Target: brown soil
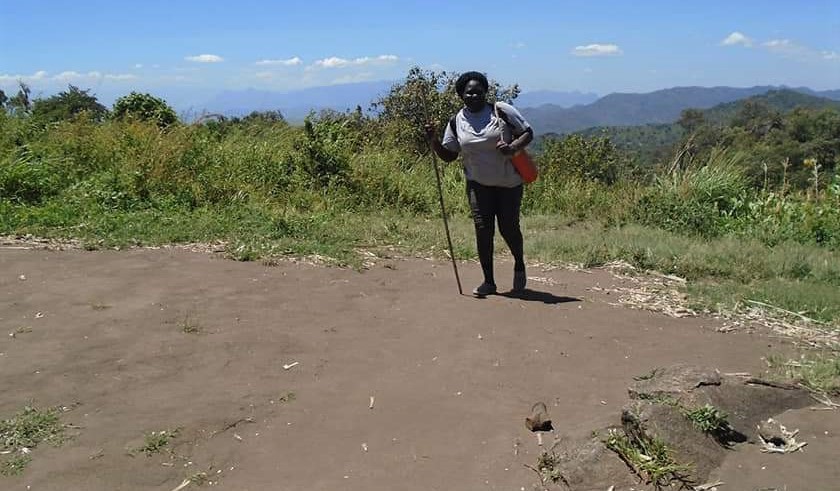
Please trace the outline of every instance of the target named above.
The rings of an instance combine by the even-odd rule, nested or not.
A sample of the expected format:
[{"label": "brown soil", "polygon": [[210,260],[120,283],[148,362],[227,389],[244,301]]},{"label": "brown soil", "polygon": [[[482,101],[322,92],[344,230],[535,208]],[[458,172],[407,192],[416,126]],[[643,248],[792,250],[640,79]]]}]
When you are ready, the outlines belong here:
[{"label": "brown soil", "polygon": [[[767,336],[716,332],[717,320],[701,318],[677,319],[611,305],[615,300],[593,286],[608,288],[621,282],[605,271],[530,271],[550,280],[530,283],[537,292],[520,299],[497,295],[481,300],[457,295],[450,264],[419,260],[396,261],[362,272],[297,264],[240,263],[191,252],[138,250],[115,252],[0,250],[0,418],[7,418],[29,403],[72,407],[62,417],[73,437],[58,449],[43,445],[32,451],[33,461],[20,477],[0,478],[3,490],[172,490],[193,474],[206,470],[214,488],[236,490],[531,490],[538,479],[524,464],[534,465],[541,448],[524,423],[535,401],[545,401],[555,430],[564,439],[583,439],[592,429],[616,424],[633,378],[657,367],[683,363],[718,367],[721,371],[761,373],[761,356],[780,348],[779,340]],[[810,442],[803,453],[766,456],[753,444],[733,453],[712,476],[728,483],[723,489],[832,489],[840,480],[840,467],[832,464],[840,451],[840,411],[811,411],[805,408],[778,417],[790,428],[801,428],[799,440]],[[148,432],[176,428],[181,430],[166,452],[151,456],[134,452]],[[465,263],[461,270],[467,291],[478,282],[478,267]],[[506,263],[498,279],[510,281]]]}]

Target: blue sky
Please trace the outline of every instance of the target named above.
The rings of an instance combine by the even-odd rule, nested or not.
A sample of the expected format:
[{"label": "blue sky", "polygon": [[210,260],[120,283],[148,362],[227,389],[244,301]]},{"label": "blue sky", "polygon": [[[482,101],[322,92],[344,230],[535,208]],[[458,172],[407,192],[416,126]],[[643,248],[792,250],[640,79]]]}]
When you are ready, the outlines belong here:
[{"label": "blue sky", "polygon": [[480,70],[505,84],[519,83],[525,91],[543,89],[597,92],[642,92],[680,85],[787,85],[826,89],[840,89],[840,2],[835,0],[783,1],[538,1],[534,0],[465,2],[455,0],[411,2],[373,0],[337,1],[194,0],[94,1],[0,0],[0,88],[11,91],[19,79],[28,82],[36,93],[51,93],[72,83],[104,96],[141,90],[186,94],[209,94],[220,90],[253,88],[282,91],[355,81],[400,79],[412,65],[453,71]]}]

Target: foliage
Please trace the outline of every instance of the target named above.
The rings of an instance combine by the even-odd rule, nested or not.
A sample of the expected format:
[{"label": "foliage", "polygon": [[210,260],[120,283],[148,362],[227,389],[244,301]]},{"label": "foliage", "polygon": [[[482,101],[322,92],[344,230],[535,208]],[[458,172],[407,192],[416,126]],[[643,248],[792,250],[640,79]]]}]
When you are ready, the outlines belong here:
[{"label": "foliage", "polygon": [[745,157],[737,152],[717,150],[703,166],[674,171],[671,175],[658,178],[657,183],[645,193],[633,210],[633,217],[642,224],[656,225],[673,232],[711,236],[719,235],[722,231],[724,217],[732,210],[734,201],[743,195],[748,186],[738,163]]},{"label": "foliage", "polygon": [[32,105],[32,117],[38,120],[47,123],[69,120],[85,112],[92,120],[101,121],[107,114],[107,108],[98,102],[96,97],[89,94],[90,90],[82,90],[75,86],[69,85],[68,89],[45,99],[36,99]]},{"label": "foliage", "polygon": [[113,117],[118,120],[132,119],[143,121],[151,121],[157,124],[161,128],[169,127],[178,121],[175,111],[163,100],[152,95],[143,93],[131,92],[129,95],[118,98],[115,102],[113,108]]},{"label": "foliage", "polygon": [[691,409],[683,408],[683,412],[686,418],[690,420],[696,428],[705,433],[712,434],[719,434],[724,433],[730,429],[726,413],[711,405],[707,404],[706,405]]},{"label": "foliage", "polygon": [[812,391],[833,396],[840,394],[840,355],[835,352],[816,352],[801,355],[798,359],[790,360],[778,355],[767,358],[771,374],[777,377],[788,380],[794,379]]},{"label": "foliage", "polygon": [[646,437],[632,439],[625,434],[616,430],[611,430],[605,443],[608,448],[613,451],[639,475],[658,488],[670,486],[671,482],[680,482],[685,483],[687,474],[690,470],[689,466],[675,461],[671,450],[660,440]]},{"label": "foliage", "polygon": [[11,418],[4,420],[0,420],[0,451],[11,456],[0,459],[0,475],[9,476],[20,474],[31,460],[30,451],[42,443],[60,445],[64,440],[64,425],[60,422],[58,408],[40,409],[31,406],[27,406]]},{"label": "foliage", "polygon": [[6,101],[5,106],[7,110],[15,114],[24,115],[28,113],[31,109],[32,104],[30,96],[31,94],[31,89],[25,82],[19,81],[19,89],[17,93]]},{"label": "foliage", "polygon": [[556,181],[573,176],[609,184],[616,183],[626,163],[616,148],[608,138],[598,138],[586,139],[578,135],[570,135],[560,139],[549,139],[544,142],[542,152],[540,156],[540,171],[543,178]]}]

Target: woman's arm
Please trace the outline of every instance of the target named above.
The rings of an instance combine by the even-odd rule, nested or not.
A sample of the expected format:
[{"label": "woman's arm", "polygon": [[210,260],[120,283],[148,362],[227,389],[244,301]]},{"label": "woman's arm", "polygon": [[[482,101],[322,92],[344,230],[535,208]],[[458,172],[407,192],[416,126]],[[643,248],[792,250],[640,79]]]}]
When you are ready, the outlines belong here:
[{"label": "woman's arm", "polygon": [[528,127],[523,134],[509,143],[505,143],[502,139],[497,143],[496,148],[505,155],[512,155],[524,148],[533,140],[533,132],[532,128]]},{"label": "woman's arm", "polygon": [[445,162],[451,162],[458,158],[458,153],[445,148],[435,134],[436,125],[432,124],[426,124],[425,126],[426,136],[434,152]]}]

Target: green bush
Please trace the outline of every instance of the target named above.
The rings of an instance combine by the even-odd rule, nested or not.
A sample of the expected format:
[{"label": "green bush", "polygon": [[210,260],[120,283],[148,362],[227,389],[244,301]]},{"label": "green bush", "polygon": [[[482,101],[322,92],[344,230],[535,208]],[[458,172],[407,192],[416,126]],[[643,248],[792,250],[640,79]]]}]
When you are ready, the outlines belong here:
[{"label": "green bush", "polygon": [[131,92],[129,95],[118,98],[114,104],[112,113],[114,118],[118,120],[131,119],[143,121],[151,121],[157,124],[161,128],[169,127],[178,121],[175,111],[163,100],[152,95],[143,93]]}]

